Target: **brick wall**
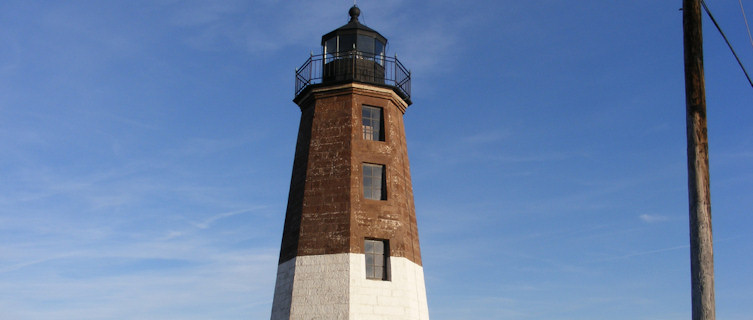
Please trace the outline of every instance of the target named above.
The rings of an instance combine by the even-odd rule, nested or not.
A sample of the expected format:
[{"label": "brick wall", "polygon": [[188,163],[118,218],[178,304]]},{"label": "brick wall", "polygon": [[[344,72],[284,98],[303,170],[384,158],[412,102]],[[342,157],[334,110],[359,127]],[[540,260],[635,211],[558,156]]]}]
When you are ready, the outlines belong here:
[{"label": "brick wall", "polygon": [[[312,90],[309,96],[299,101],[302,112],[280,257],[280,264],[296,256],[344,253],[363,253],[363,238],[389,239],[392,256],[405,257],[420,265],[421,261],[403,119],[407,104],[391,90],[378,87],[351,83],[335,87],[328,87]],[[364,162],[386,165],[387,191],[387,201],[364,199],[362,187],[362,166]],[[361,108],[363,104],[384,108],[385,141],[368,141],[363,139],[361,124]]]}]

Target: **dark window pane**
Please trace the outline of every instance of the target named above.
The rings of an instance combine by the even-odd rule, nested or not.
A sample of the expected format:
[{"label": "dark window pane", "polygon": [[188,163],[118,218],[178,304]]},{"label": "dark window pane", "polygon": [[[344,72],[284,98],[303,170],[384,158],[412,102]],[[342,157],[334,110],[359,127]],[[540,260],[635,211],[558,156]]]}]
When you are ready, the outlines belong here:
[{"label": "dark window pane", "polygon": [[364,197],[368,199],[379,200],[386,200],[386,194],[384,188],[385,177],[383,165],[363,164],[363,183]]},{"label": "dark window pane", "polygon": [[375,43],[375,59],[379,65],[384,65],[384,57],[385,55],[384,44],[376,40]]},{"label": "dark window pane", "polygon": [[366,275],[367,279],[380,280],[387,280],[388,270],[387,257],[389,254],[387,240],[373,240],[365,239],[364,247],[365,251],[365,257]]},{"label": "dark window pane", "polygon": [[370,54],[368,55],[374,54],[374,49],[375,40],[374,38],[363,35],[358,35],[357,43],[357,47],[358,51],[366,53]]},{"label": "dark window pane", "polygon": [[337,37],[332,37],[334,38],[328,39],[325,43],[325,53],[330,54],[337,52]]},{"label": "dark window pane", "polygon": [[353,49],[355,45],[356,39],[355,35],[342,35],[340,36],[339,47],[339,51],[342,52],[347,52],[353,50]]},{"label": "dark window pane", "polygon": [[362,109],[362,115],[363,135],[365,140],[384,141],[383,129],[382,120],[382,109],[377,107],[363,106]]}]

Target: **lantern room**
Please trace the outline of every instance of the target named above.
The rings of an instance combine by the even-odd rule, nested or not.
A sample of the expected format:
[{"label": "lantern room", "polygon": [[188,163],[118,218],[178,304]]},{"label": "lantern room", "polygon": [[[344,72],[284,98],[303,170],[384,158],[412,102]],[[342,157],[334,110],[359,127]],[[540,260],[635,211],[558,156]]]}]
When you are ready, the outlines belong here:
[{"label": "lantern room", "polygon": [[360,15],[360,9],[354,6],[349,9],[350,20],[347,24],[326,34],[322,38],[322,44],[323,52],[327,57],[334,58],[355,51],[366,57],[383,63],[387,39],[376,31],[360,23],[358,19]]},{"label": "lantern room", "polygon": [[411,78],[410,71],[398,60],[396,55],[392,57],[386,55],[387,39],[378,32],[359,22],[361,11],[357,6],[352,6],[348,12],[350,16],[348,23],[322,36],[322,53],[316,55],[312,54],[296,71],[295,99],[305,96],[306,89],[321,86],[355,82],[384,87],[392,89],[410,105]]}]

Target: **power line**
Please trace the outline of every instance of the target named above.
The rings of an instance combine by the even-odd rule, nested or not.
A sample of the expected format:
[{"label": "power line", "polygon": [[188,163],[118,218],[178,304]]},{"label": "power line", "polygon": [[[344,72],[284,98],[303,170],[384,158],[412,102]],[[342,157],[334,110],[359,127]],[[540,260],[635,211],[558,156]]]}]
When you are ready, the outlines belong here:
[{"label": "power line", "polygon": [[753,47],[753,36],[751,36],[750,26],[749,26],[747,18],[742,2],[742,0],[739,0],[740,8],[741,8],[741,12],[743,16],[746,26],[749,37],[752,47]]},{"label": "power line", "polygon": [[709,16],[711,20],[714,24],[727,44],[737,61],[745,75],[751,86],[753,89],[753,82],[747,72],[737,54],[726,36],[718,24],[708,8],[705,1],[701,0],[701,3],[704,9]]}]

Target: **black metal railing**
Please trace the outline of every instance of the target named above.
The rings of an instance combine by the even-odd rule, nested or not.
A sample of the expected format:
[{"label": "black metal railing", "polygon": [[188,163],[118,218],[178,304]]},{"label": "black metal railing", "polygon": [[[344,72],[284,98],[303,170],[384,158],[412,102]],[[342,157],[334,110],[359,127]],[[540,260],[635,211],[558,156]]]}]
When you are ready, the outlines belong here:
[{"label": "black metal railing", "polygon": [[359,51],[350,51],[331,54],[311,55],[300,68],[296,69],[295,94],[297,96],[307,87],[315,84],[354,81],[394,87],[400,95],[409,100],[411,92],[411,74],[396,57],[388,57],[381,55],[374,55]]}]

